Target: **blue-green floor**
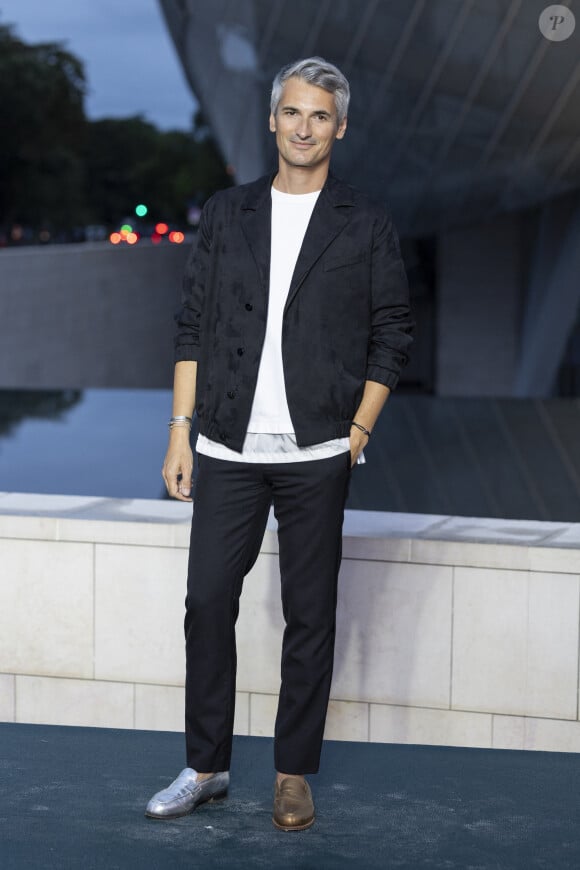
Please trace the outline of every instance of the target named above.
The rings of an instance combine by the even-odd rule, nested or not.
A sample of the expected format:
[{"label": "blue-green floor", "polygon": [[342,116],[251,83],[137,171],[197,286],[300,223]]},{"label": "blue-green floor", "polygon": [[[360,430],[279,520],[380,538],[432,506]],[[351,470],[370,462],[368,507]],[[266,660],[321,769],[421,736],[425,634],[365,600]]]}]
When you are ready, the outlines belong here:
[{"label": "blue-green floor", "polygon": [[580,868],[580,756],[574,754],[329,742],[325,744],[320,774],[310,777],[317,810],[316,824],[306,832],[283,833],[274,829],[271,820],[273,772],[271,739],[236,736],[230,794],[226,801],[201,807],[193,815],[167,823],[145,819],[143,812],[150,795],[167,784],[184,765],[183,740],[180,734],[106,729],[0,724],[0,867],[4,870],[70,870],[129,870],[179,870],[183,868],[284,868],[295,870],[324,870],[328,868],[440,868],[444,870],[498,870],[505,868]]}]

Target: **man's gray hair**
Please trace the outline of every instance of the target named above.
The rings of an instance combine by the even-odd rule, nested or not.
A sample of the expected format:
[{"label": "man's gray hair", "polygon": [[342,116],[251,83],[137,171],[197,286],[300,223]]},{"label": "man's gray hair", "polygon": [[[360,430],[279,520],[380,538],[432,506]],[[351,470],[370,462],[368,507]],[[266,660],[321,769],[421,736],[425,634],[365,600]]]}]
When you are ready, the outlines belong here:
[{"label": "man's gray hair", "polygon": [[270,105],[271,113],[275,115],[281,98],[284,85],[289,78],[294,77],[300,78],[308,83],[322,88],[334,95],[339,125],[346,118],[350,97],[350,89],[348,81],[344,75],[337,67],[318,56],[314,56],[294,62],[283,67],[273,80]]}]

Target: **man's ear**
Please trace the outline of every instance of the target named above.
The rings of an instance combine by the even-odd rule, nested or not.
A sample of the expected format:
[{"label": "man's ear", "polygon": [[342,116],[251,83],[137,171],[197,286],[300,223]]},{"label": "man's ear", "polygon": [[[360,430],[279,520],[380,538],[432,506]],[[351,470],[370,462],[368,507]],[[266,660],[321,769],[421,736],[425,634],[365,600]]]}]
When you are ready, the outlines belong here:
[{"label": "man's ear", "polygon": [[344,136],[346,131],[347,125],[347,120],[346,116],[340,124],[339,124],[336,135],[335,139],[342,139]]},{"label": "man's ear", "polygon": [[269,120],[269,128],[271,132],[276,132],[276,128],[275,117],[272,113],[270,113]]}]

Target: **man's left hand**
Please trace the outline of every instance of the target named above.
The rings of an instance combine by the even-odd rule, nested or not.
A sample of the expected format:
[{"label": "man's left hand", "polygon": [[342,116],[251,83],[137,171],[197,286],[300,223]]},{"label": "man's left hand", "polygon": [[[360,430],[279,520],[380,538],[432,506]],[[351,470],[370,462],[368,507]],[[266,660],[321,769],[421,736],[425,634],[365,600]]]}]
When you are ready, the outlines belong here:
[{"label": "man's left hand", "polygon": [[351,426],[349,439],[350,437],[351,467],[352,467],[356,464],[358,457],[369,441],[369,437],[363,432],[355,426]]}]

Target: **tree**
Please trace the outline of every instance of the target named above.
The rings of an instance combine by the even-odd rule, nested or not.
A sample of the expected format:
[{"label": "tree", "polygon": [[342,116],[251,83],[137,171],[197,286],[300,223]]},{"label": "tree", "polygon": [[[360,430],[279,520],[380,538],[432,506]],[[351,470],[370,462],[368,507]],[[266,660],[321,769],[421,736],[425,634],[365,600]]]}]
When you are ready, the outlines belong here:
[{"label": "tree", "polygon": [[118,119],[87,120],[84,111],[86,85],[83,63],[58,43],[29,45],[20,40],[9,26],[0,25],[0,115],[3,125],[0,137],[0,234],[8,235],[13,225],[20,224],[36,230],[46,228],[70,236],[73,229],[90,223],[102,223],[112,227],[131,213],[138,203],[145,201],[154,220],[185,224],[189,203],[201,204],[215,190],[232,183],[201,114],[196,115],[190,132],[176,131],[162,132],[140,116]]},{"label": "tree", "polygon": [[0,224],[9,227],[16,222],[38,227],[45,224],[58,228],[70,226],[82,219],[84,208],[84,151],[86,132],[86,121],[84,113],[85,77],[82,63],[59,43],[28,45],[17,38],[10,26],[0,25],[0,116],[3,120],[3,130],[0,139]]},{"label": "tree", "polygon": [[139,201],[146,203],[154,220],[163,220],[182,224],[186,221],[187,205],[193,201],[201,205],[215,190],[231,185],[231,179],[212,139],[207,137],[197,139],[195,132],[173,131],[162,132],[139,116],[126,119],[107,119],[91,122],[88,129],[87,174],[90,206],[94,221],[111,224],[128,214]]},{"label": "tree", "polygon": [[156,163],[159,133],[155,127],[139,116],[125,119],[103,119],[89,123],[86,157],[88,199],[93,222],[111,225],[126,215],[140,202],[149,202],[147,187],[143,180],[149,164]]}]

